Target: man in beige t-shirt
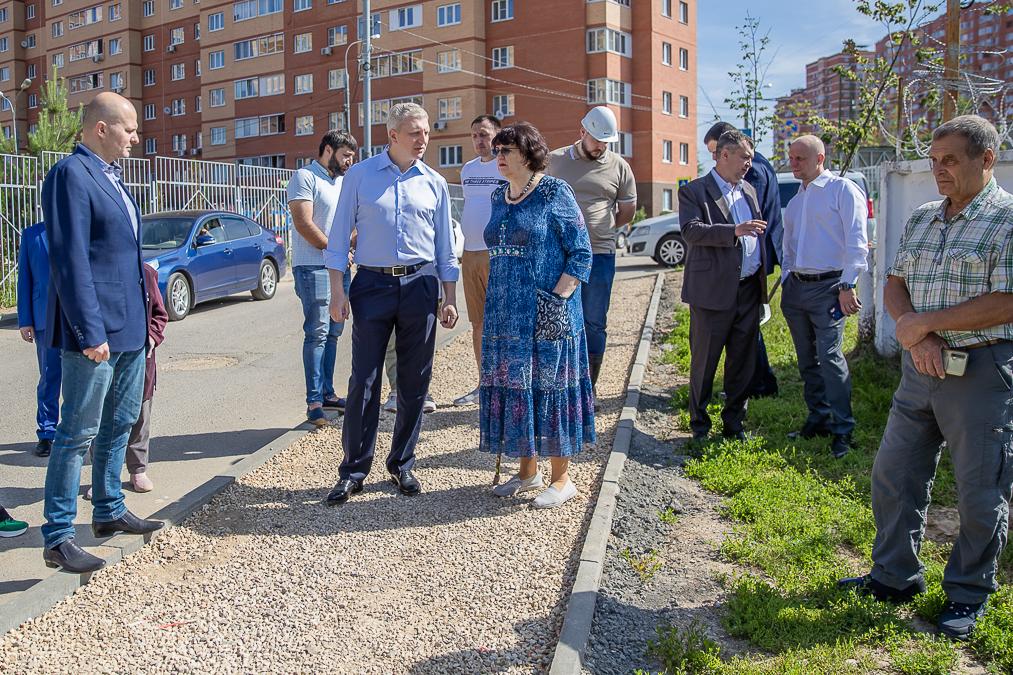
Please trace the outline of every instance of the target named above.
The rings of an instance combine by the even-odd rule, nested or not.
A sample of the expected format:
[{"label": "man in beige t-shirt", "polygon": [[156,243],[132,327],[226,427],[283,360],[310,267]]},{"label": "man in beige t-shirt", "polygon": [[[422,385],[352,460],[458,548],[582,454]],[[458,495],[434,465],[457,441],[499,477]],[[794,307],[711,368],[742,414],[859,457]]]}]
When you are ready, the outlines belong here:
[{"label": "man in beige t-shirt", "polygon": [[606,323],[614,274],[617,230],[630,222],[635,214],[637,198],[634,175],[629,165],[622,157],[608,149],[608,145],[619,140],[615,115],[605,105],[592,108],[582,121],[580,141],[550,153],[547,173],[568,183],[573,190],[589,231],[593,256],[590,279],[582,285],[582,303],[592,383],[596,383],[601,367],[607,340]]}]

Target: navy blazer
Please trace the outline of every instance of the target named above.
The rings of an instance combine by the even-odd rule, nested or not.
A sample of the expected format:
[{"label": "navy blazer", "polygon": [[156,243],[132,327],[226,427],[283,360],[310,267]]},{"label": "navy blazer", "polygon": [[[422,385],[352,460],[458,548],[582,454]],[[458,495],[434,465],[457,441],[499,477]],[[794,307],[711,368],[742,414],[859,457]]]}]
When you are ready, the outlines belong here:
[{"label": "navy blazer", "polygon": [[49,268],[49,249],[44,224],[40,222],[32,225],[22,231],[18,260],[17,301],[18,328],[33,327],[38,334],[46,329],[46,312],[50,273]]},{"label": "navy blazer", "polygon": [[781,209],[780,190],[776,173],[768,160],[760,152],[755,151],[752,166],[745,176],[746,182],[753,186],[756,192],[762,219],[768,223],[765,232],[765,242],[766,261],[765,270],[767,274],[773,273],[775,264],[780,266],[783,231]]},{"label": "navy blazer", "polygon": [[[145,347],[147,334],[146,315],[146,293],[139,237],[135,236],[127,207],[118,191],[103,172],[104,162],[88,149],[79,144],[73,153],[56,164],[49,172],[42,187],[42,204],[45,224],[50,246],[50,287],[46,321],[49,345],[70,351],[80,351],[108,343],[111,352],[135,351]],[[140,224],[140,211],[131,197],[130,201]]]}]

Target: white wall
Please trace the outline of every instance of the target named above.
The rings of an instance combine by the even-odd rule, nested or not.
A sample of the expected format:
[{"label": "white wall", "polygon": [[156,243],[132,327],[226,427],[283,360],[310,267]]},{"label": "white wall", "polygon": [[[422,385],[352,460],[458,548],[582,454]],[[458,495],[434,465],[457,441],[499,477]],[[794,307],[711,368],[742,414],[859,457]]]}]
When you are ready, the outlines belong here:
[{"label": "white wall", "polygon": [[[883,303],[883,290],[886,279],[886,270],[891,266],[897,251],[904,226],[913,210],[924,203],[941,199],[932,176],[929,160],[919,160],[887,163],[882,165],[880,200],[877,216],[878,245],[875,251],[874,279],[875,293],[875,343],[877,351],[884,355],[894,355],[900,351],[894,335],[895,323],[885,310]],[[1013,193],[1013,151],[1003,151],[995,171],[995,177],[1001,187]]]}]

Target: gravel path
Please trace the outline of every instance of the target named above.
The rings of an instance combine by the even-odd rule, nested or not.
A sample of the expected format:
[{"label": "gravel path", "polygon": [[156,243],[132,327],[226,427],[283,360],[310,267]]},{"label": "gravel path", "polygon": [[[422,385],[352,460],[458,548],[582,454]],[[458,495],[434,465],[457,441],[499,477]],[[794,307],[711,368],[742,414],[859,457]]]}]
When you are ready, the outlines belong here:
[{"label": "gravel path", "polygon": [[[418,449],[422,496],[403,498],[385,478],[380,460],[362,493],[338,509],[321,503],[335,479],[340,455],[340,428],[316,430],[226,490],[200,512],[121,563],[96,574],[93,581],[46,614],[5,636],[0,644],[0,672],[288,672],[325,671],[337,673],[544,673],[550,662],[583,535],[625,395],[626,378],[651,294],[653,275],[617,282],[610,317],[610,346],[598,386],[606,409],[598,418],[599,448],[581,455],[571,472],[581,494],[558,511],[539,511],[527,507],[527,499],[499,500],[490,493],[493,458],[477,454],[477,408],[462,410],[444,407],[427,417]],[[477,377],[467,332],[436,355],[432,394],[444,403],[470,389]],[[382,416],[378,455],[388,449],[394,416]]]}]

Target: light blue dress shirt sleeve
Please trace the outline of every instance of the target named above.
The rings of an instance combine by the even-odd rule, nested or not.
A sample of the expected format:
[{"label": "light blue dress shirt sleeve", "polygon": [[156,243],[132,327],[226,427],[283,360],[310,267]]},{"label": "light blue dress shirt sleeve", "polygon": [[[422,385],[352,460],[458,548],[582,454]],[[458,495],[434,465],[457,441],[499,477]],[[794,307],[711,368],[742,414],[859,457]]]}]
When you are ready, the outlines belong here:
[{"label": "light blue dress shirt sleeve", "polygon": [[346,273],[348,266],[348,256],[351,232],[356,216],[358,200],[358,189],[359,177],[362,172],[354,167],[345,175],[342,185],[338,203],[328,238],[328,244],[324,252],[324,264],[326,268]]},{"label": "light blue dress shirt sleeve", "polygon": [[451,219],[449,190],[445,181],[441,181],[440,190],[435,217],[435,262],[438,278],[444,282],[456,282],[459,277],[459,266],[453,251],[453,237]]}]

